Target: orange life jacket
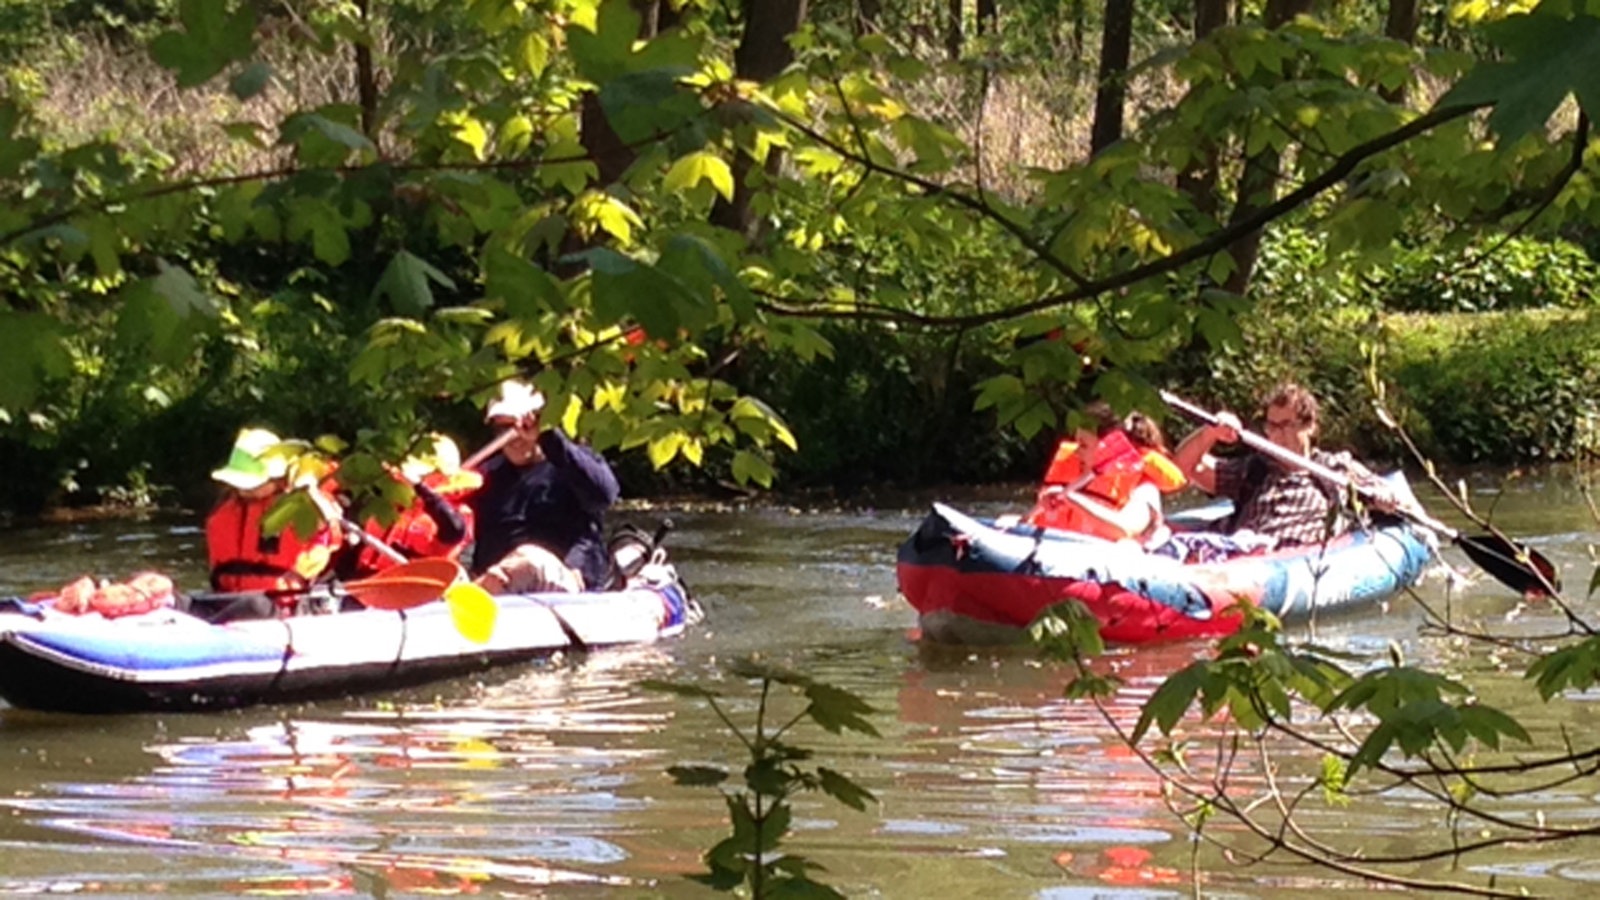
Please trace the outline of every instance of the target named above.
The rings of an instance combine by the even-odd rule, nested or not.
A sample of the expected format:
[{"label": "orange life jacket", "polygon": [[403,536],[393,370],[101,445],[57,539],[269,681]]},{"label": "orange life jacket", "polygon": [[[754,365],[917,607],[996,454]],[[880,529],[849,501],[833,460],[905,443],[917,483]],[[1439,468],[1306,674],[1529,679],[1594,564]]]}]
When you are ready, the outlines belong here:
[{"label": "orange life jacket", "polygon": [[278,497],[251,499],[232,493],[221,501],[206,520],[206,538],[213,590],[229,592],[304,588],[326,568],[339,544],[339,533],[325,524],[308,539],[303,539],[290,527],[270,537],[262,533],[261,519]]},{"label": "orange life jacket", "polygon": [[158,573],[147,572],[136,575],[121,583],[99,582],[86,575],[64,586],[50,598],[54,609],[61,612],[79,615],[96,612],[109,619],[148,612],[173,605],[175,601],[172,579]]},{"label": "orange life jacket", "polygon": [[[475,472],[460,471],[448,476],[435,471],[424,478],[423,483],[446,499],[462,519],[465,526],[464,534],[461,539],[452,543],[442,540],[438,533],[438,525],[426,510],[420,498],[400,513],[397,519],[386,529],[374,518],[365,522],[365,530],[410,559],[441,557],[457,560],[472,540],[474,533],[474,518],[471,508],[464,498],[482,485],[482,478]],[[362,573],[374,573],[398,564],[394,559],[370,547],[363,547],[357,564]]]},{"label": "orange life jacket", "polygon": [[[1144,483],[1154,484],[1162,493],[1171,493],[1183,487],[1187,482],[1180,469],[1166,455],[1154,450],[1135,447],[1121,431],[1114,431],[1101,438],[1091,478],[1077,490],[1116,509],[1124,508],[1137,487]],[[1113,540],[1129,537],[1117,528],[1070,501],[1062,500],[1038,504],[1025,519],[1030,524],[1087,534]],[[1066,438],[1059,445],[1045,476],[1046,486],[1076,486],[1083,476],[1079,444]]]}]

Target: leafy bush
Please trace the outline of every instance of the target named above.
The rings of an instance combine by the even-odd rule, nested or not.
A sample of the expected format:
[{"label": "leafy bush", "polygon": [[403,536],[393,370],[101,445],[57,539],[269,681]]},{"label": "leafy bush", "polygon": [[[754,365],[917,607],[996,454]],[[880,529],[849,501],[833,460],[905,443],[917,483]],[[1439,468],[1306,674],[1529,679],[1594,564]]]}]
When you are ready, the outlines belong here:
[{"label": "leafy bush", "polygon": [[1542,312],[1414,317],[1395,320],[1392,344],[1393,362],[1385,370],[1402,391],[1402,400],[1426,426],[1417,433],[1426,451],[1448,461],[1510,463],[1532,460],[1567,460],[1600,454],[1600,312]]},{"label": "leafy bush", "polygon": [[1595,301],[1594,288],[1600,269],[1585,249],[1568,241],[1513,237],[1501,244],[1498,238],[1456,249],[1430,245],[1401,250],[1393,266],[1374,279],[1369,289],[1386,309],[1401,312],[1480,312],[1500,310],[1591,306]]}]

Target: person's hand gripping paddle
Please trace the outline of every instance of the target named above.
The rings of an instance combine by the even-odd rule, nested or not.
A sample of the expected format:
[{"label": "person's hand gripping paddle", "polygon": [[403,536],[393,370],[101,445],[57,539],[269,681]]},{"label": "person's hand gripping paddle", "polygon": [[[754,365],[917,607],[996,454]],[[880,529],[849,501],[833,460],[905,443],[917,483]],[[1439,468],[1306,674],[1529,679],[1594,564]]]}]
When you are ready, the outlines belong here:
[{"label": "person's hand gripping paddle", "polygon": [[[1531,548],[1494,534],[1467,535],[1415,508],[1395,509],[1395,514],[1421,527],[1432,531],[1460,547],[1471,560],[1496,579],[1524,596],[1546,596],[1560,589],[1559,574],[1551,561]],[[1253,449],[1285,465],[1303,470],[1338,487],[1361,492],[1361,487],[1345,475],[1246,430],[1236,429],[1240,440]],[[1160,396],[1170,406],[1205,424],[1217,424],[1217,416],[1166,391],[1161,391]]]}]

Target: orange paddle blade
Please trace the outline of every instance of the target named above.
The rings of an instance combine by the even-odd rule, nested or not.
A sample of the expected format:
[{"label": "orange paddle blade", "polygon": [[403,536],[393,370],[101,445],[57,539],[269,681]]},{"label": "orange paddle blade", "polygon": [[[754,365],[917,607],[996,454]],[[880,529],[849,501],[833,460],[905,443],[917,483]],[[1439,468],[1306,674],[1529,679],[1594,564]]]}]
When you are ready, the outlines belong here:
[{"label": "orange paddle blade", "polygon": [[425,558],[411,561],[391,568],[372,576],[344,584],[344,590],[370,608],[389,610],[403,610],[439,599],[448,587],[464,576],[461,566],[452,560],[441,558]]}]

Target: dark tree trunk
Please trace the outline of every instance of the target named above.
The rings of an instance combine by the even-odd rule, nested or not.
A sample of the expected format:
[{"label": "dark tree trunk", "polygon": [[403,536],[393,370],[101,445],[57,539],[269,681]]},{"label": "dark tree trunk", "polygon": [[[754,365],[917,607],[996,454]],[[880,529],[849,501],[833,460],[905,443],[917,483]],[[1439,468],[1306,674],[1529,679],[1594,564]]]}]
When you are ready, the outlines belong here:
[{"label": "dark tree trunk", "polygon": [[963,45],[963,0],[948,0],[948,18],[945,43],[948,55],[953,61],[960,58]]},{"label": "dark tree trunk", "polygon": [[793,62],[793,52],[787,40],[803,24],[807,11],[808,0],[748,0],[745,6],[745,27],[740,43],[735,51],[735,65],[737,77],[762,82],[776,76]]},{"label": "dark tree trunk", "polygon": [[858,35],[870,33],[876,33],[881,31],[881,0],[858,0],[856,7],[855,28]]},{"label": "dark tree trunk", "polygon": [[1082,63],[1084,48],[1084,38],[1086,14],[1084,0],[1072,0],[1071,8],[1072,38],[1072,55],[1074,82],[1076,82],[1078,70],[1078,64]]},{"label": "dark tree trunk", "polygon": [[1197,0],[1196,4],[1194,22],[1195,39],[1197,42],[1204,39],[1217,29],[1227,24],[1229,20],[1229,0]]},{"label": "dark tree trunk", "polygon": [[370,0],[358,0],[357,9],[362,27],[363,39],[357,41],[354,48],[360,126],[362,133],[376,144],[378,93],[371,45],[372,35],[370,31]]},{"label": "dark tree trunk", "polygon": [[[804,24],[809,0],[749,0],[745,5],[745,29],[734,55],[737,77],[763,83],[778,75],[793,62],[794,56],[787,39]],[[756,162],[744,153],[735,154],[731,165],[734,183],[734,196],[731,202],[718,198],[710,217],[711,223],[752,237],[756,226],[750,208],[751,189],[748,183]],[[773,147],[766,161],[766,172],[774,175],[782,161],[781,151]]]},{"label": "dark tree trunk", "polygon": [[1130,58],[1134,0],[1107,0],[1105,12],[1105,25],[1102,40],[1094,117],[1091,138],[1091,156],[1096,155],[1122,138],[1127,80],[1127,70]]},{"label": "dark tree trunk", "polygon": [[996,0],[977,0],[976,12],[977,18],[977,30],[979,35],[992,34],[995,30],[997,15]]},{"label": "dark tree trunk", "polygon": [[[1270,147],[1246,159],[1240,177],[1236,203],[1230,218],[1230,224],[1241,220],[1273,202],[1280,177],[1281,155]],[[1247,289],[1253,276],[1253,270],[1259,256],[1261,233],[1258,229],[1237,241],[1229,248],[1236,267],[1224,287],[1229,291],[1242,295]],[[1312,0],[1268,0],[1263,19],[1268,26],[1276,30],[1311,8]]]},{"label": "dark tree trunk", "polygon": [[[1409,46],[1414,46],[1419,25],[1419,12],[1417,0],[1391,0],[1388,10],[1385,29],[1385,35]],[[1404,84],[1391,88],[1382,88],[1379,94],[1387,101],[1393,103],[1401,100],[1405,92]]]},{"label": "dark tree trunk", "polygon": [[[1217,210],[1216,190],[1218,175],[1219,154],[1216,145],[1210,141],[1204,141],[1197,159],[1190,163],[1178,176],[1178,188],[1189,196],[1196,209],[1209,216],[1215,215]],[[1197,0],[1195,9],[1194,38],[1197,44],[1216,30],[1229,22],[1229,0]]]},{"label": "dark tree trunk", "polygon": [[[608,185],[617,182],[638,157],[635,150],[624,143],[611,126],[599,101],[598,93],[591,91],[583,96],[580,112],[581,143],[591,156],[596,165],[600,185]],[[634,9],[641,17],[638,38],[647,40],[656,36],[660,25],[660,0],[632,0]]]}]

